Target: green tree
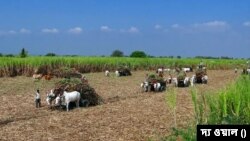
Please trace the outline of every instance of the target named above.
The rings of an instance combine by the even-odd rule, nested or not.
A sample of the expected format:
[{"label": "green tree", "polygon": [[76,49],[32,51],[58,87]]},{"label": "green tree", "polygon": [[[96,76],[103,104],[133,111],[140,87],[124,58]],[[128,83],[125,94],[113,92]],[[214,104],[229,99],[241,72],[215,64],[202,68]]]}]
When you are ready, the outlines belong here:
[{"label": "green tree", "polygon": [[22,49],[19,55],[20,55],[21,58],[24,58],[28,56],[28,52],[23,48]]},{"label": "green tree", "polygon": [[14,57],[14,55],[12,54],[6,54],[5,57]]},{"label": "green tree", "polygon": [[114,50],[111,55],[111,57],[123,57],[124,55],[122,51],[118,50]]},{"label": "green tree", "polygon": [[130,57],[136,57],[143,58],[147,57],[146,53],[142,51],[135,51],[131,53]]},{"label": "green tree", "polygon": [[0,57],[4,56],[2,55],[4,54],[0,53]]},{"label": "green tree", "polygon": [[44,56],[51,56],[49,57],[53,56],[57,56],[56,55],[55,53],[48,53]]}]

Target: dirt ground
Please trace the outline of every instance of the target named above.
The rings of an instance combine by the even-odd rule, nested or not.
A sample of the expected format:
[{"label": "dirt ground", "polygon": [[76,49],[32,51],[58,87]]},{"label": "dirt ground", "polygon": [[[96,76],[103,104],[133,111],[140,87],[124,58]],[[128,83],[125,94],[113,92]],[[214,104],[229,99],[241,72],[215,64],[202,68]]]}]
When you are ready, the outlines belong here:
[{"label": "dirt ground", "polygon": [[[170,134],[171,129],[174,125],[174,121],[172,111],[166,103],[165,98],[169,91],[158,93],[142,93],[140,90],[140,84],[144,79],[146,71],[132,72],[132,76],[116,78],[113,72],[110,77],[105,77],[103,73],[92,73],[86,74],[90,84],[96,91],[99,95],[103,97],[106,103],[102,105],[85,108],[75,108],[68,112],[65,111],[51,110],[47,107],[45,100],[47,91],[54,87],[54,84],[58,79],[34,81],[31,77],[22,76],[11,78],[0,78],[0,141],[4,140],[19,141],[24,140],[47,141],[56,140],[65,141],[69,140],[90,141],[144,141],[149,139],[158,140],[163,136]],[[190,91],[190,88],[177,88],[177,127],[184,128],[194,119],[193,114],[193,109]],[[235,80],[238,75],[231,70],[224,71],[216,70],[209,70],[208,75],[209,79],[208,84],[200,85],[195,86],[200,93],[213,92],[224,88],[229,83]],[[40,87],[42,98],[42,108],[35,108],[34,102],[35,90]]]}]

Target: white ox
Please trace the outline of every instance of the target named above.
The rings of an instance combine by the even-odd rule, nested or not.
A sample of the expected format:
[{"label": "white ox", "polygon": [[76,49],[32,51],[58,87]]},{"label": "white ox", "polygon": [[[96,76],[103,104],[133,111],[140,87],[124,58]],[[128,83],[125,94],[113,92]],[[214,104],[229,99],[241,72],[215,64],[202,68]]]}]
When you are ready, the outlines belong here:
[{"label": "white ox", "polygon": [[166,68],[165,67],[164,72],[170,72],[172,70],[170,68]]},{"label": "white ox", "polygon": [[149,83],[145,81],[146,82],[142,82],[141,84],[141,88],[142,88],[144,92],[146,92],[150,89],[148,89],[149,87]]},{"label": "white ox", "polygon": [[[184,87],[187,87],[191,84],[192,85],[191,79],[189,77],[185,77],[184,81],[183,79]],[[172,82],[176,87],[180,86],[178,84],[178,79],[176,78],[172,78]]]},{"label": "white ox", "polygon": [[[164,86],[160,85],[162,84],[158,82],[156,83],[155,83],[151,86],[153,87],[155,92],[157,92],[161,91],[165,89]],[[144,92],[151,91],[151,87],[149,83],[150,82],[146,82],[146,81],[142,83],[141,84],[141,88],[142,88]]]},{"label": "white ox", "polygon": [[40,79],[44,76],[41,74],[33,74],[32,78],[33,77],[35,79]]},{"label": "white ox", "polygon": [[119,71],[117,70],[116,69],[115,74],[118,78],[120,75]]},{"label": "white ox", "polygon": [[[208,80],[208,77],[209,76],[205,75],[201,77],[201,83],[203,84],[207,84]],[[193,75],[190,80],[191,84],[191,86],[195,85],[193,84],[198,82],[197,81],[196,75]]]},{"label": "white ox", "polygon": [[160,91],[161,85],[158,81],[157,83],[156,83],[153,85],[154,89],[156,92]]},{"label": "white ox", "polygon": [[195,82],[195,75],[192,75],[191,79],[190,77],[190,82],[191,86],[193,86]]},{"label": "white ox", "polygon": [[163,72],[163,68],[158,68],[157,71],[157,73],[159,73]]},{"label": "white ox", "polygon": [[105,76],[110,76],[110,74],[109,70],[106,70],[105,72]]},{"label": "white ox", "polygon": [[[63,93],[63,97],[65,101],[63,102],[65,102],[67,111],[69,111],[69,103],[71,102],[75,102],[76,103],[76,107],[79,108],[79,104],[81,97],[80,93],[76,91],[70,92],[68,92],[64,91]],[[59,103],[56,103],[56,105],[59,105]]]},{"label": "white ox", "polygon": [[247,69],[247,73],[250,74],[250,69]]},{"label": "white ox", "polygon": [[181,69],[185,72],[192,72],[192,68],[188,67],[184,68]]}]

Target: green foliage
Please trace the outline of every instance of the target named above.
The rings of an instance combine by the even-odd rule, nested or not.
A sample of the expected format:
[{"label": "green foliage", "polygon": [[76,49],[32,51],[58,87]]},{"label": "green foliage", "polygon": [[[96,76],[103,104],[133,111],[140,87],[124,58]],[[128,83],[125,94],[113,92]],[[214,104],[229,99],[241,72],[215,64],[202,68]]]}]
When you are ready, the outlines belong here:
[{"label": "green foliage", "polygon": [[15,55],[11,54],[6,54],[5,57],[15,57]]},{"label": "green foliage", "polygon": [[181,59],[181,56],[177,56],[178,59]]},{"label": "green foliage", "polygon": [[24,58],[28,56],[28,52],[23,48],[22,49],[19,55],[20,55],[21,58]]},{"label": "green foliage", "polygon": [[162,82],[165,80],[163,78],[158,75],[154,74],[149,74],[147,80],[149,82]]},{"label": "green foliage", "polygon": [[205,56],[197,56],[194,58],[207,59],[235,59],[233,57],[223,56],[219,57]]},{"label": "green foliage", "polygon": [[64,85],[62,84],[74,85],[81,84],[81,83],[80,79],[74,78],[69,78],[71,79],[65,78],[64,78],[58,82],[59,84]]},{"label": "green foliage", "polygon": [[147,56],[145,52],[141,51],[135,51],[131,53],[130,57],[144,58],[148,57]]},{"label": "green foliage", "polygon": [[[120,58],[112,57],[82,57],[78,56],[72,57],[71,56],[65,57],[59,56],[51,57],[35,56],[31,56],[27,58],[20,60],[20,58],[16,57],[13,56],[15,55],[9,54],[8,57],[14,57],[12,58],[1,57],[0,60],[0,66],[7,66],[11,65],[11,66],[19,64],[20,65],[26,65],[30,67],[36,67],[41,65],[64,66],[73,66],[71,67],[90,65],[93,67],[104,67],[117,68],[118,66],[125,65],[132,69],[145,69],[152,68],[154,69],[163,66],[167,66],[173,69],[176,65],[180,65],[184,66],[186,65],[190,66],[194,65],[196,66],[200,61],[200,59],[193,59],[159,58],[136,58],[118,57]],[[236,65],[237,66],[245,66],[245,60],[214,60],[208,59],[210,60],[202,60],[207,63],[206,64],[208,69],[234,69]]]},{"label": "green foliage", "polygon": [[[91,57],[73,56],[75,57],[67,56],[56,56],[52,57],[48,56],[31,56],[24,58],[20,59],[20,57],[16,57],[11,54],[11,55],[0,57],[0,76],[9,76],[9,71],[15,69],[22,70],[19,75],[25,75],[30,76],[34,71],[36,69],[41,66],[47,66],[48,69],[52,70],[57,69],[63,67],[74,68],[82,73],[93,72],[101,72],[107,69],[111,71],[116,69],[120,66],[127,66],[131,70],[154,70],[160,67],[174,68],[176,66],[195,66],[200,63],[200,59],[186,58],[187,59],[167,58],[141,58],[119,57]],[[239,69],[241,66],[245,66],[246,62],[245,60],[236,60],[238,59],[230,60],[221,60],[223,59],[215,60],[210,59],[208,60],[205,59],[203,60],[206,65],[208,69],[234,69],[237,65]]]},{"label": "green foliage", "polygon": [[180,137],[184,140],[196,140],[196,124],[212,124],[210,125],[218,124],[250,124],[250,94],[249,96],[250,88],[250,76],[241,76],[236,82],[230,85],[225,89],[221,91],[216,94],[212,94],[206,95],[202,94],[198,95],[196,88],[191,89],[192,100],[194,105],[196,123],[190,126],[186,129],[174,129],[172,135],[168,136],[162,140],[167,141],[177,140],[178,137]]},{"label": "green foliage", "polygon": [[174,121],[174,128],[177,128],[176,115],[176,108],[177,98],[176,89],[174,88],[169,88],[169,90],[166,94],[165,96],[165,100],[167,104],[170,108],[172,110]]},{"label": "green foliage", "polygon": [[4,54],[0,53],[0,57],[4,56],[2,55]]},{"label": "green foliage", "polygon": [[122,51],[118,50],[114,50],[111,55],[111,57],[123,57],[124,55]]},{"label": "green foliage", "polygon": [[176,109],[177,96],[176,92],[176,88],[171,87],[167,90],[169,91],[166,93],[165,99],[168,106],[172,109]]},{"label": "green foliage", "polygon": [[190,126],[186,129],[177,129],[173,128],[173,134],[162,139],[162,141],[175,141],[179,140],[183,141],[181,140],[186,141],[196,141],[196,128],[192,126]]},{"label": "green foliage", "polygon": [[196,124],[201,124],[206,123],[207,120],[206,115],[206,101],[205,94],[201,94],[200,96],[202,97],[198,97],[198,93],[196,88],[191,88],[191,92],[192,100],[194,108],[195,117],[196,121]]},{"label": "green foliage", "polygon": [[54,53],[48,53],[44,56],[49,56],[52,57],[57,55]]},{"label": "green foliage", "polygon": [[210,114],[208,117],[208,124],[249,124],[250,122],[250,97],[249,93],[250,89],[250,81],[249,76],[241,76],[237,82],[233,84],[232,84],[224,90],[220,92],[218,96],[212,98],[211,96],[207,99],[209,99],[208,104],[210,107]]},{"label": "green foliage", "polygon": [[177,75],[177,79],[180,80],[184,80],[186,76],[186,73],[184,71],[180,71]]}]

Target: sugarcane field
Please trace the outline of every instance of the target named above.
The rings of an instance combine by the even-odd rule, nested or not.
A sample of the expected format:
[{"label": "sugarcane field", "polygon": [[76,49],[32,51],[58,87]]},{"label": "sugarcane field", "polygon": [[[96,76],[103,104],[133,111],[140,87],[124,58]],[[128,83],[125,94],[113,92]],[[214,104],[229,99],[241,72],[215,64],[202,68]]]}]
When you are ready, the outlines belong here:
[{"label": "sugarcane field", "polygon": [[[130,70],[126,66],[126,72],[131,75],[119,76],[115,70],[99,72],[94,72],[82,73],[74,68],[64,68],[59,71],[48,67],[39,67],[32,73],[43,76],[40,78],[35,77],[31,73],[26,75],[8,76],[2,76],[0,81],[1,87],[0,126],[1,130],[0,135],[2,140],[32,140],[38,137],[42,140],[108,140],[146,140],[151,138],[159,141],[159,138],[170,134],[173,127],[183,128],[187,127],[189,123],[195,120],[194,115],[195,113],[191,94],[192,88],[196,89],[198,95],[204,94],[215,95],[217,91],[221,90],[244,74],[242,69],[237,72],[233,69],[212,69],[206,68],[206,74],[208,78],[206,83],[195,83],[187,85],[183,82],[183,86],[176,84],[178,80],[186,77],[191,79],[202,66],[197,65],[197,68],[189,69],[184,71],[177,67],[177,69],[160,67],[154,70]],[[56,96],[63,96],[64,91],[70,92],[77,91],[81,94],[78,108],[74,101],[70,101],[68,113],[65,105],[56,103]],[[176,120],[173,116],[173,109],[168,103],[168,95],[172,95],[174,89],[176,100],[175,106],[176,112]],[[41,103],[40,108],[36,108],[34,100],[36,89],[40,89]],[[178,76],[178,71],[183,72],[186,76]],[[148,82],[147,90],[142,83]],[[158,88],[157,83],[165,87],[162,89]],[[51,95],[50,103],[46,102]],[[80,102],[85,99],[87,103]],[[120,73],[124,69],[119,69]],[[172,124],[176,122],[176,125]]]}]

